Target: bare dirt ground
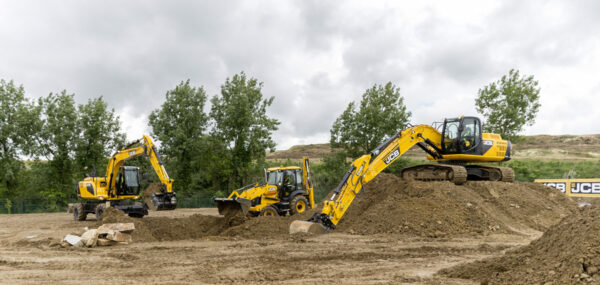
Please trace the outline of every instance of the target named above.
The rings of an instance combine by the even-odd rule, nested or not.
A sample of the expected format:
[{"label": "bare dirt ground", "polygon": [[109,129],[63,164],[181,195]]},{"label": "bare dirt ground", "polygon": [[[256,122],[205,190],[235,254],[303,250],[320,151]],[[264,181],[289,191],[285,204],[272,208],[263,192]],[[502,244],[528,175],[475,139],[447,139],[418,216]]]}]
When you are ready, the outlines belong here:
[{"label": "bare dirt ground", "polygon": [[[79,284],[83,283],[242,284],[301,284],[316,282],[340,284],[477,284],[481,280],[468,274],[438,274],[444,270],[474,261],[500,257],[506,252],[528,244],[550,227],[577,211],[575,203],[555,189],[532,183],[470,182],[460,186],[445,182],[404,181],[392,175],[382,174],[368,184],[335,231],[326,235],[287,234],[289,223],[295,219],[306,219],[311,213],[290,217],[219,217],[215,209],[178,209],[174,211],[153,212],[142,219],[129,218],[118,211],[107,211],[100,222],[89,215],[90,221],[77,222],[67,213],[8,215],[0,216],[0,284],[46,283]],[[132,244],[109,247],[81,248],[61,248],[57,243],[67,233],[81,233],[83,227],[94,228],[104,222],[135,222]]]},{"label": "bare dirt ground", "polygon": [[[48,238],[60,239],[67,233],[80,231],[83,226],[96,227],[96,222],[90,214],[90,221],[76,222],[66,213],[45,214],[3,215],[0,221],[0,280],[1,284],[48,283],[79,284],[84,283],[163,283],[168,284],[197,283],[241,283],[248,284],[285,282],[291,284],[303,284],[317,281],[331,283],[358,284],[477,284],[477,282],[434,275],[438,270],[469,261],[500,255],[507,249],[526,244],[541,233],[526,235],[495,234],[478,237],[436,239],[389,234],[367,235],[355,235],[335,233],[318,236],[277,236],[273,238],[244,239],[236,237],[211,236],[199,239],[155,242],[140,242],[110,247],[84,248],[66,248],[48,246]],[[184,218],[194,214],[217,215],[216,209],[179,209],[174,211],[152,212],[150,217]]]}]

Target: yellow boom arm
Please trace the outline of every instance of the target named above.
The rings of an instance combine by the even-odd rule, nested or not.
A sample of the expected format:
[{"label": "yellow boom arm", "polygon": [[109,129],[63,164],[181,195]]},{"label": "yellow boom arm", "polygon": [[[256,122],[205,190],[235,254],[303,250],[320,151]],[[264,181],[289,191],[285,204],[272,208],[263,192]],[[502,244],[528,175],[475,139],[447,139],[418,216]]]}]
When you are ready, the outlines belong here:
[{"label": "yellow boom arm", "polygon": [[[108,164],[106,172],[106,177],[109,181],[109,187],[108,194],[112,196],[116,195],[115,191],[116,177],[120,168],[126,160],[137,157],[141,155],[145,155],[149,158],[154,170],[163,184],[166,185],[166,189],[168,193],[172,193],[172,189],[173,179],[170,179],[158,154],[156,147],[149,136],[144,135],[142,139],[136,141],[124,147],[110,158]],[[134,146],[140,144],[142,145]]]},{"label": "yellow boom arm", "polygon": [[400,132],[383,143],[370,153],[362,156],[354,161],[338,186],[336,187],[332,196],[329,200],[324,202],[324,206],[320,214],[316,214],[308,221],[318,222],[329,228],[334,229],[344,215],[346,211],[356,197],[362,189],[363,185],[374,178],[398,158],[415,145],[419,143],[433,153],[438,153],[441,148],[441,134],[434,128],[428,125],[418,125],[406,129]]}]

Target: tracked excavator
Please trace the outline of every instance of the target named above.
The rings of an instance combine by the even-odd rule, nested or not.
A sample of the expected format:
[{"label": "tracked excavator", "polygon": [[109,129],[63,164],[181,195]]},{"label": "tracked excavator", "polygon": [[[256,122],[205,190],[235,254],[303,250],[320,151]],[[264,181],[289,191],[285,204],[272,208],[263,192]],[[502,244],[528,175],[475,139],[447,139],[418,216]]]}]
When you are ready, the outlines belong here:
[{"label": "tracked excavator", "polygon": [[[140,139],[135,141],[115,153],[109,160],[104,177],[95,177],[95,171],[77,184],[76,193],[77,197],[85,201],[74,204],[73,209],[74,220],[84,221],[89,213],[94,213],[98,220],[108,205],[125,212],[128,216],[140,218],[148,214],[148,209],[157,210],[174,210],[177,204],[176,193],[172,190],[173,179],[169,178],[155,146],[150,137],[145,135]],[[139,168],[134,166],[124,166],[124,161],[143,155],[149,160],[161,183],[160,187],[155,187],[154,193],[144,193],[144,203],[132,202],[140,197],[140,179]]]},{"label": "tracked excavator", "polygon": [[374,178],[382,171],[415,145],[427,153],[427,159],[439,163],[417,165],[403,169],[400,174],[403,179],[411,179],[425,181],[450,181],[456,184],[462,184],[468,180],[481,180],[514,182],[514,173],[511,168],[498,166],[471,164],[470,163],[509,161],[511,153],[511,141],[503,140],[500,135],[491,133],[482,133],[480,118],[463,116],[458,118],[445,119],[443,123],[439,123],[432,125],[423,125],[411,126],[401,131],[384,142],[368,154],[362,156],[354,161],[340,183],[334,190],[329,200],[325,201],[321,213],[317,213],[306,221],[295,220],[290,226],[290,233],[303,232],[323,232],[334,229],[364,185]]},{"label": "tracked excavator", "polygon": [[257,216],[279,216],[299,214],[304,212],[309,209],[314,207],[314,197],[309,165],[309,159],[306,157],[302,157],[302,167],[291,166],[270,168],[265,170],[265,182],[262,184],[254,183],[233,191],[228,198],[214,198],[220,214],[225,216],[234,215],[240,213],[244,215]]}]

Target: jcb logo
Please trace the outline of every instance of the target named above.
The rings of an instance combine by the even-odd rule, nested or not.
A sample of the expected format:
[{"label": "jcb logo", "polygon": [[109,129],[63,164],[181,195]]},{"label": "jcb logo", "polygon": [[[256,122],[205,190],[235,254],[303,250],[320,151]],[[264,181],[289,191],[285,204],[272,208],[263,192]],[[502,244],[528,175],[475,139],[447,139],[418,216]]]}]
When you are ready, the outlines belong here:
[{"label": "jcb logo", "polygon": [[396,158],[400,155],[400,151],[399,148],[396,148],[393,152],[386,157],[384,161],[387,164],[389,164]]},{"label": "jcb logo", "polygon": [[562,182],[545,182],[547,183],[542,183],[546,186],[552,187],[557,189],[564,193],[566,192],[566,183]]},{"label": "jcb logo", "polygon": [[600,194],[600,182],[575,182],[571,183],[571,190],[570,188],[571,193],[592,194]]}]

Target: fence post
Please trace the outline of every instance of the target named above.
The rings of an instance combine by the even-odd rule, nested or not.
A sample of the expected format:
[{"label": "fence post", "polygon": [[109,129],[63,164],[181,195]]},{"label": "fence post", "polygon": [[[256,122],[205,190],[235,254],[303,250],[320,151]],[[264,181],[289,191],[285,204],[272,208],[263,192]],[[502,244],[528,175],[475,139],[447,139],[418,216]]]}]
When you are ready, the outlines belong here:
[{"label": "fence post", "polygon": [[25,210],[24,205],[24,200],[21,196],[20,201],[20,213],[23,214]]}]

